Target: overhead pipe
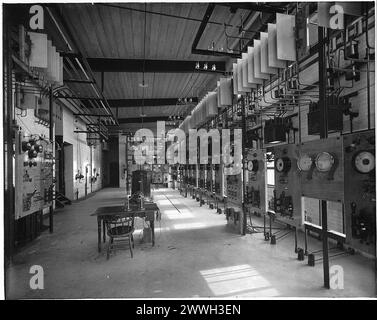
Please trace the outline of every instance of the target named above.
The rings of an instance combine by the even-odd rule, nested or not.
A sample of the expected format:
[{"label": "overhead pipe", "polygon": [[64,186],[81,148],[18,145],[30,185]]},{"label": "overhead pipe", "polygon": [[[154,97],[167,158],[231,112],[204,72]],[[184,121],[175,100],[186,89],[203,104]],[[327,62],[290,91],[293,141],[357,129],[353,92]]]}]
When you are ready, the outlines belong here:
[{"label": "overhead pipe", "polygon": [[[76,38],[72,34],[64,18],[59,12],[59,8],[57,4],[53,4],[52,6],[57,9],[56,13],[64,28],[68,34],[68,38],[72,40],[74,46],[79,53],[82,57],[82,61],[85,67],[90,74],[94,82],[90,84],[93,89],[99,98],[105,101],[106,107],[101,100],[101,103],[107,113],[112,115],[116,124],[119,125],[118,121],[113,114],[109,105],[106,99],[101,92],[101,95],[95,87],[96,81],[94,76],[87,61],[82,55],[77,44]],[[49,7],[47,5],[47,10],[52,19],[63,38],[72,52],[73,49],[63,31],[60,27],[59,24],[55,18]],[[86,77],[90,80],[89,76],[76,56],[75,60]]]}]

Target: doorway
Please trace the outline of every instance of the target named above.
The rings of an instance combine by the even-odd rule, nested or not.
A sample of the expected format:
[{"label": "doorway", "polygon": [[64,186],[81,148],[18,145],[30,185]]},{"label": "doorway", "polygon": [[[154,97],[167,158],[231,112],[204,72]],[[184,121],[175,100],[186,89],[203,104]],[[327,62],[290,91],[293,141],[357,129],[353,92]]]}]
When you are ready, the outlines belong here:
[{"label": "doorway", "polygon": [[109,187],[115,187],[119,188],[119,163],[117,162],[111,162],[110,165],[109,169],[110,173],[109,178]]}]

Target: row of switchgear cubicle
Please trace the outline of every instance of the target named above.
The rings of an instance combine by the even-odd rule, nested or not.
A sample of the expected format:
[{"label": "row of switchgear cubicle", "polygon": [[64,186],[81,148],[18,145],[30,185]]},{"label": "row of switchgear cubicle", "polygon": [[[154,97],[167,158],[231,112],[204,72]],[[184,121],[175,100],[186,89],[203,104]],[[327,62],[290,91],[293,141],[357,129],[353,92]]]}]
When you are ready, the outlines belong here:
[{"label": "row of switchgear cubicle", "polygon": [[[340,3],[347,17],[346,26],[342,32],[334,31],[327,21],[330,3],[314,3],[298,3],[296,9],[290,14],[277,13],[273,23],[267,23],[265,32],[260,32],[258,37],[233,64],[231,75],[221,78],[215,90],[207,94],[180,126],[187,136],[190,129],[241,129],[243,133],[242,142],[242,171],[234,175],[225,174],[225,164],[212,161],[214,154],[209,153],[209,164],[178,164],[180,188],[184,195],[190,196],[226,215],[228,223],[242,234],[259,231],[255,216],[263,217],[262,229],[266,239],[272,240],[279,229],[294,230],[296,251],[298,230],[310,233],[321,235],[322,225],[327,226],[328,236],[344,246],[376,257],[375,158],[375,132],[373,123],[374,105],[370,90],[375,90],[370,81],[370,68],[374,63],[374,49],[370,44],[370,39],[374,38],[374,7],[367,5]],[[310,49],[316,48],[321,30],[321,26],[329,38],[323,44],[325,54]],[[311,19],[316,19],[316,24],[310,24]],[[328,221],[321,221],[326,216]]]},{"label": "row of switchgear cubicle", "polygon": [[[321,230],[321,219],[320,200],[327,200],[328,229],[331,236],[352,248],[373,255],[375,251],[376,231],[375,184],[375,133],[373,129],[356,133],[305,142],[300,144],[284,144],[266,149],[245,149],[242,172],[236,175],[224,175],[224,164],[189,165],[178,165],[178,177],[181,192],[185,195],[196,199],[201,205],[208,204],[210,208],[226,215],[228,221],[239,233],[244,233],[252,227],[252,216],[263,216],[265,223],[271,221],[295,230]],[[264,225],[265,234],[273,231]]]}]

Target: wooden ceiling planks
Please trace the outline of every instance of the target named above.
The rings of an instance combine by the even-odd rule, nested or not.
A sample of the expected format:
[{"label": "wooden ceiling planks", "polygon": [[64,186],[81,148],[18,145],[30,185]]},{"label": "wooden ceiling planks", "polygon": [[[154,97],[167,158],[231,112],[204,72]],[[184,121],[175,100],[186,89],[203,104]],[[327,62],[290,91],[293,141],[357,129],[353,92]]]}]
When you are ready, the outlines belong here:
[{"label": "wooden ceiling planks", "polygon": [[[73,33],[77,36],[84,55],[88,57],[137,59],[144,58],[144,12],[133,11],[111,7],[99,4],[78,4],[74,5],[61,5],[64,16],[71,28]],[[145,73],[145,83],[149,86],[143,89],[139,85],[142,81],[142,73],[106,73],[105,78],[104,94],[107,99],[133,99],[148,98],[202,96],[210,89],[209,84],[214,84],[219,75],[196,73]],[[146,29],[145,54],[146,59],[209,60],[228,59],[225,57],[216,57],[191,54],[191,46],[199,26],[200,22],[147,13]],[[147,3],[147,10],[157,12],[198,19],[202,19],[207,5],[206,3]],[[216,47],[223,46],[226,51],[224,31],[223,27],[208,24],[200,43],[205,50],[215,40]],[[240,15],[245,15],[248,11],[239,9],[236,14],[231,14],[228,8],[217,6],[211,20],[222,23],[241,24]],[[144,107],[143,112],[148,115],[171,114],[176,110],[181,111],[183,107],[167,106],[150,108]],[[72,88],[76,88],[81,95],[90,95],[90,85],[70,84]],[[144,4],[126,3],[119,5],[144,11]],[[141,108],[125,108],[124,112],[128,115],[132,115],[133,110],[138,117]],[[99,87],[101,87],[101,74],[96,72],[95,76]],[[236,28],[229,28],[230,33],[238,32]]]},{"label": "wooden ceiling planks", "polygon": [[[143,112],[149,116],[174,116],[186,114],[188,109],[191,109],[192,107],[185,105],[181,105],[177,106],[157,106],[151,107],[143,106]],[[129,107],[127,108],[118,108],[118,118],[136,118],[140,117],[142,107]],[[116,109],[112,108],[113,113],[116,114]]]},{"label": "wooden ceiling planks", "polygon": [[[144,12],[108,7],[98,4],[63,5],[63,15],[79,38],[86,56],[96,58],[143,58],[144,34]],[[196,21],[187,20],[147,13],[146,54],[146,59],[188,59],[193,60],[202,58],[201,55],[191,55],[191,46],[200,23]],[[191,18],[202,19],[207,4],[191,4],[147,3],[147,10]],[[202,41],[210,43],[212,39],[222,31],[222,26],[209,26],[211,33],[209,37],[203,37]],[[226,19],[228,15],[227,8],[217,7],[220,12],[216,20]],[[145,4],[124,4],[124,6],[143,10]],[[209,60],[217,58],[208,56]]]},{"label": "wooden ceiling planks", "polygon": [[[201,73],[194,73],[191,77],[191,73],[145,73],[145,83],[149,86],[144,90],[145,94],[144,98],[163,97],[169,98],[176,97],[183,97],[191,96],[193,93],[192,87],[197,85],[196,80],[201,82],[209,76]],[[104,94],[108,99],[135,98],[142,98],[142,89],[139,85],[142,81],[142,73],[114,73],[110,72],[105,74],[105,87]],[[101,77],[100,73],[95,73],[96,80],[101,88]]]}]

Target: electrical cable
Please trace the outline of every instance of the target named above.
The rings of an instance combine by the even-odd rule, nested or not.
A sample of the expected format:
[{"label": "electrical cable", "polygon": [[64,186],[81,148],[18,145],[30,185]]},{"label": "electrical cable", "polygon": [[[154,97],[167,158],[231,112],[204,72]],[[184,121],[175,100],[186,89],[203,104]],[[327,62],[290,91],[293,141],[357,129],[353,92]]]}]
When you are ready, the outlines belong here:
[{"label": "electrical cable", "polygon": [[[147,13],[157,15],[173,18],[202,23],[202,19],[193,18],[170,14],[160,12],[150,11],[146,11]],[[144,12],[144,10],[129,7],[119,6],[121,5],[107,4],[100,3],[96,4],[98,5],[115,8],[138,12]],[[242,26],[233,25],[229,24],[226,24],[219,22],[209,20],[206,24],[211,24],[220,26],[224,26],[228,27],[235,28],[242,31],[248,32],[248,30],[246,30],[242,29]]]}]

